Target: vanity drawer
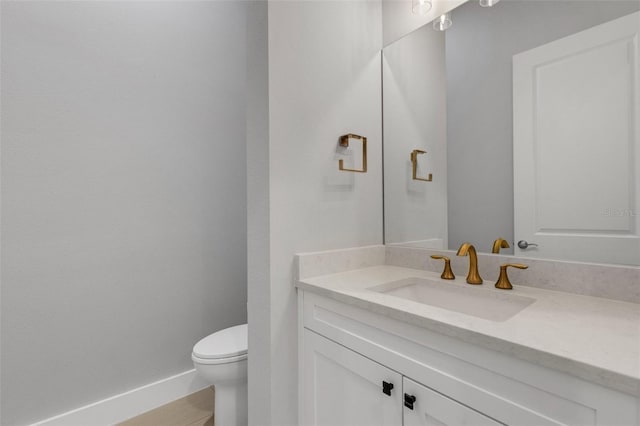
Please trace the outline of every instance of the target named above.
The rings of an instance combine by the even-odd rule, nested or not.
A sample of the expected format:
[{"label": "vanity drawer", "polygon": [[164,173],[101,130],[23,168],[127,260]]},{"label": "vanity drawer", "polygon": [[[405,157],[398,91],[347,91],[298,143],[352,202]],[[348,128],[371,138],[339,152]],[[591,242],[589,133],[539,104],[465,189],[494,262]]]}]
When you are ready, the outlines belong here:
[{"label": "vanity drawer", "polygon": [[310,293],[301,291],[300,296],[302,326],[328,338],[439,392],[450,398],[477,409],[490,417],[508,424],[554,425],[638,425],[637,398],[590,383],[564,373],[543,367],[448,336],[390,318],[377,313]]}]

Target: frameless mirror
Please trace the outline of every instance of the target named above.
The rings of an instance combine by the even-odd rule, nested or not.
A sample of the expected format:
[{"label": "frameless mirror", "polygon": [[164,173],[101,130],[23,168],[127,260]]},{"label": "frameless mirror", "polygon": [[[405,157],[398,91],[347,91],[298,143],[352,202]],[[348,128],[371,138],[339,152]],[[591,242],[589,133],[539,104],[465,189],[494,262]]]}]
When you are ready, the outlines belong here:
[{"label": "frameless mirror", "polygon": [[640,266],[640,46],[638,40],[640,25],[640,1],[524,0],[503,0],[491,7],[480,7],[477,1],[471,0],[452,10],[452,26],[445,31],[436,31],[429,23],[383,48],[384,188],[385,243],[420,247],[457,249],[465,240],[473,243],[480,252],[491,252],[495,238],[504,238],[511,247],[501,249],[501,254]]}]

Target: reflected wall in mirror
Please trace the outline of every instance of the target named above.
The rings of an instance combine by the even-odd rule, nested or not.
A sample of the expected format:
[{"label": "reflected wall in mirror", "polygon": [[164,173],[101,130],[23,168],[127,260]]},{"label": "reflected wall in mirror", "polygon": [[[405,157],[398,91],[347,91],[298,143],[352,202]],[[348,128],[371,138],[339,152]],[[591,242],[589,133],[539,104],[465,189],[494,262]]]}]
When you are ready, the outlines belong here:
[{"label": "reflected wall in mirror", "polygon": [[[549,1],[503,0],[492,8],[482,8],[472,0],[453,10],[453,26],[443,33],[427,24],[383,49],[385,242],[422,247],[455,249],[466,240],[472,242],[480,252],[491,252],[494,239],[504,237],[512,247],[500,251],[521,256],[606,263],[640,265],[640,72],[639,63],[640,1]],[[418,156],[418,175],[434,175],[431,182],[412,180],[410,153],[416,149],[427,152]],[[539,244],[522,250],[515,243],[520,239]]]}]

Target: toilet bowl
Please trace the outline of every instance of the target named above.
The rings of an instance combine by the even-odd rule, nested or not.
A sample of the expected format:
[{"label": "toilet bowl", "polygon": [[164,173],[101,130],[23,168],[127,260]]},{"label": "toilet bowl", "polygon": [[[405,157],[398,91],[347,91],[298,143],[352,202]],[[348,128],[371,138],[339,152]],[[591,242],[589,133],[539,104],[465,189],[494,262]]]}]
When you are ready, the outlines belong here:
[{"label": "toilet bowl", "polygon": [[248,424],[247,413],[247,324],[243,324],[218,331],[200,340],[193,348],[192,358],[197,374],[215,387],[214,420],[216,426],[242,426]]}]

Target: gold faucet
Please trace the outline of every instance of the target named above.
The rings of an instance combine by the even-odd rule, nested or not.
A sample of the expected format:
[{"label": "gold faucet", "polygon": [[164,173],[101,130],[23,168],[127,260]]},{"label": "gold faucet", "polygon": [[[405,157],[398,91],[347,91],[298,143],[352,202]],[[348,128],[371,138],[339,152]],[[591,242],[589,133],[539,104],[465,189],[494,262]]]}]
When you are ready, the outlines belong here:
[{"label": "gold faucet", "polygon": [[482,284],[483,281],[479,273],[478,268],[477,256],[475,248],[471,243],[465,241],[460,247],[457,253],[458,256],[469,256],[470,260],[470,266],[468,274],[466,280],[467,283],[472,284]]},{"label": "gold faucet", "polygon": [[513,288],[509,280],[507,273],[507,267],[514,267],[520,269],[527,269],[528,267],[527,265],[514,263],[515,264],[504,264],[500,266],[500,273],[499,278],[495,285],[496,288],[508,290]]},{"label": "gold faucet", "polygon": [[451,280],[455,279],[455,276],[451,268],[450,261],[448,257],[440,255],[431,255],[431,258],[439,260],[444,260],[445,264],[445,266],[442,275],[441,273],[441,278],[447,280]]},{"label": "gold faucet", "polygon": [[499,238],[495,240],[493,244],[492,253],[496,254],[500,252],[500,248],[508,248],[510,247],[507,241],[502,238]]}]

